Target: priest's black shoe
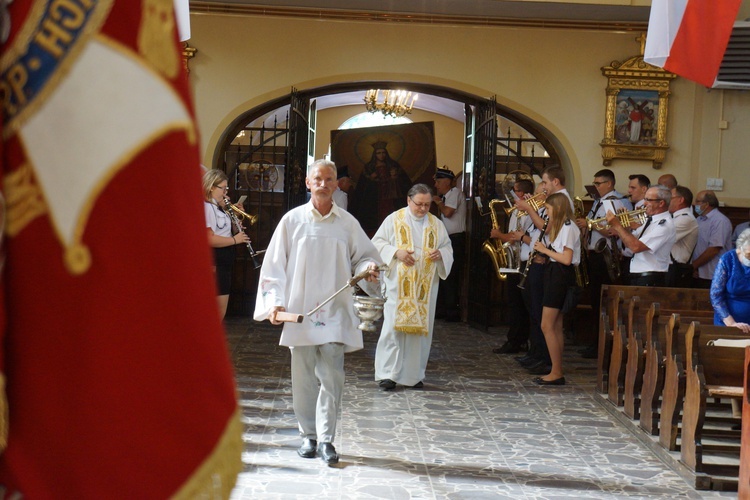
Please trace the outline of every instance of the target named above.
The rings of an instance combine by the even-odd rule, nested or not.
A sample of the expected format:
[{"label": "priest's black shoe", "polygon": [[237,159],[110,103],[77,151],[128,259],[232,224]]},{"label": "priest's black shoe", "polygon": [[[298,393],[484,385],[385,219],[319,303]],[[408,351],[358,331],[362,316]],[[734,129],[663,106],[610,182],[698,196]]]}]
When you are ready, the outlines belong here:
[{"label": "priest's black shoe", "polygon": [[395,381],[388,379],[384,379],[386,380],[382,380],[379,382],[379,386],[382,390],[386,391],[390,391],[393,390],[396,386],[397,385]]},{"label": "priest's black shoe", "polygon": [[339,457],[334,447],[331,443],[320,443],[317,449],[317,454],[322,460],[328,464],[335,464],[339,462]]},{"label": "priest's black shoe", "polygon": [[312,439],[304,438],[302,445],[297,451],[298,455],[304,458],[314,458],[316,455],[317,441]]},{"label": "priest's black shoe", "polygon": [[546,380],[540,377],[537,377],[532,380],[537,384],[540,385],[551,385],[560,386],[565,385],[565,378],[561,377],[557,379],[550,380]]}]

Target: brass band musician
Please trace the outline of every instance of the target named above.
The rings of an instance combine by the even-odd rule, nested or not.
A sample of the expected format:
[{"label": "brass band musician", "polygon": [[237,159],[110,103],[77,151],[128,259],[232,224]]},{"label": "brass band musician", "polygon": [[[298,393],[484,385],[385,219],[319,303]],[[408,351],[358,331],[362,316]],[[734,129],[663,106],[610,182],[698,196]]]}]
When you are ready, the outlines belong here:
[{"label": "brass band musician", "polygon": [[671,191],[663,186],[656,186],[648,189],[646,193],[644,206],[648,217],[643,225],[631,233],[629,229],[624,227],[615,213],[608,211],[606,215],[607,222],[612,230],[633,254],[630,266],[630,286],[664,286],[670,261],[670,252],[676,240],[676,234],[672,217],[668,210],[671,199]]},{"label": "brass band musician", "polygon": [[666,287],[681,287],[688,288],[692,287],[693,275],[693,267],[691,263],[692,254],[698,240],[698,224],[692,212],[693,195],[690,189],[684,186],[677,186],[671,189],[672,199],[669,206],[669,210],[672,215],[676,233],[676,241],[671,251],[670,256],[671,261],[667,276]]},{"label": "brass band musician", "polygon": [[[521,291],[518,287],[520,273],[507,273],[507,284],[509,328],[506,342],[500,347],[492,349],[495,354],[511,354],[520,352],[529,339],[529,315]],[[531,217],[527,214],[519,215],[519,210],[514,210],[509,219],[507,233],[495,228],[491,230],[490,236],[503,242],[521,242],[520,261],[520,268],[524,270],[530,250],[530,246],[521,240],[532,224]],[[521,179],[513,184],[513,192],[514,198],[522,198],[533,193],[534,185],[530,179]]]},{"label": "brass band musician", "polygon": [[[587,219],[596,219],[605,217],[608,210],[616,213],[628,208],[623,202],[623,198],[615,189],[615,174],[609,169],[602,169],[595,173],[593,183],[598,196],[586,218],[576,218],[576,224],[582,232],[582,248],[586,248],[588,252],[588,266],[589,284],[588,291],[592,309],[597,316],[600,309],[600,294],[602,284],[612,284],[619,275],[619,248],[615,247],[616,242],[611,241],[609,229],[601,229],[595,228],[588,232]],[[582,356],[589,358],[596,358],[598,347],[593,343],[581,352]],[[598,323],[594,320],[591,324],[591,337],[594,343],[598,335]]]},{"label": "brass band musician", "polygon": [[[546,375],[550,373],[552,363],[543,332],[541,326],[543,307],[544,283],[544,265],[546,260],[544,256],[529,258],[526,284],[523,294],[530,314],[529,352],[517,361],[532,374],[539,375]],[[573,202],[565,186],[565,175],[563,169],[558,166],[549,166],[542,172],[542,180],[537,188],[541,192],[546,192],[548,197],[556,192],[564,195],[568,198],[572,211]],[[543,206],[537,213],[525,199],[515,201],[518,209],[528,212],[533,222],[530,233],[523,236],[523,242],[533,247],[545,225],[546,210]]]}]

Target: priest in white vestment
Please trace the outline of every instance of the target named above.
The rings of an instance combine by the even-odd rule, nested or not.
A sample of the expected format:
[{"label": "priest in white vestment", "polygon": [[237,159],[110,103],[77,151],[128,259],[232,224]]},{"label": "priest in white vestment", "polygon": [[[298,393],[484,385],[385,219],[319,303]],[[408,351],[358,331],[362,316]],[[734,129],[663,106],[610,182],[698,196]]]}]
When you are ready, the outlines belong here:
[{"label": "priest in white vestment", "polygon": [[[311,201],[286,213],[277,226],[267,249],[261,270],[254,319],[260,321],[268,319],[274,324],[282,324],[276,317],[278,310],[304,314],[315,308],[342,287],[352,276],[369,268],[372,272],[367,281],[377,281],[380,258],[376,249],[353,216],[332,203],[332,195],[337,186],[335,165],[330,161],[318,160],[309,167],[306,183],[311,192]],[[333,445],[344,382],[344,353],[362,349],[363,339],[353,307],[352,290],[346,290],[311,316],[305,316],[302,323],[285,323],[279,344],[290,347],[293,405],[303,443],[297,453],[304,458],[319,456],[329,464],[338,463],[338,455]]]},{"label": "priest in white vestment", "polygon": [[407,207],[396,211],[386,218],[372,239],[382,259],[389,267],[384,279],[387,298],[384,308],[384,320],[375,355],[375,378],[383,390],[392,390],[398,384],[410,387],[422,387],[431,347],[439,279],[446,279],[453,264],[453,252],[449,237],[442,221],[428,212],[433,198],[431,188],[424,184],[417,184],[410,189],[407,196]]}]

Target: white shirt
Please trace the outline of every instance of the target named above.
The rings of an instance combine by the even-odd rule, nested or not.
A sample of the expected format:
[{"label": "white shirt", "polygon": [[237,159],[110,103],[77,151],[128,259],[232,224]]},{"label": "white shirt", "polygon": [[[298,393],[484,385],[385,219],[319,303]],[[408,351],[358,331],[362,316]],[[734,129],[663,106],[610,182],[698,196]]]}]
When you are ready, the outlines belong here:
[{"label": "white shirt", "polygon": [[206,227],[211,229],[216,236],[232,237],[232,223],[230,217],[218,206],[214,203],[208,202],[204,202],[204,212],[206,220]]},{"label": "white shirt", "polygon": [[449,235],[465,232],[466,228],[466,206],[463,194],[457,187],[452,187],[444,196],[444,205],[455,210],[451,217],[447,217],[441,213],[441,218],[446,228]]},{"label": "white shirt", "polygon": [[630,273],[656,272],[667,272],[671,262],[670,253],[676,239],[676,234],[673,221],[670,213],[666,211],[652,216],[651,221],[636,229],[633,234],[645,245],[650,249],[634,254],[630,264]]},{"label": "white shirt", "polygon": [[675,211],[672,215],[676,233],[676,241],[671,251],[671,255],[677,263],[685,264],[690,262],[692,254],[698,238],[698,224],[693,214],[691,207],[688,207]]},{"label": "white shirt", "polygon": [[347,210],[348,206],[348,194],[339,188],[337,188],[333,193],[332,197],[334,202],[342,209]]},{"label": "white shirt", "polygon": [[[611,211],[616,214],[621,209],[626,207],[623,204],[623,200],[619,199],[618,193],[611,191],[595,201],[591,209],[587,218],[592,219],[598,219],[606,216],[607,211]],[[599,240],[605,238],[597,231],[592,229],[590,232],[590,240],[588,246],[589,250],[593,250]],[[611,241],[607,240],[607,245],[611,250]]]},{"label": "white shirt", "polygon": [[[317,306],[339,289],[355,274],[362,272],[370,263],[380,264],[381,260],[377,250],[354,217],[334,204],[330,212],[324,216],[318,213],[311,201],[286,213],[279,222],[268,246],[261,270],[254,316],[255,321],[264,321],[274,306],[284,306],[288,312],[305,314]],[[362,332],[357,329],[358,321],[354,312],[352,292],[346,290],[310,317],[305,316],[302,323],[285,323],[280,340],[280,346],[310,346],[334,342],[344,344],[345,353],[363,348]]]},{"label": "white shirt", "polygon": [[[554,241],[549,245],[556,252],[563,253],[565,248],[573,249],[573,257],[571,265],[578,265],[580,261],[581,244],[580,239],[580,231],[578,227],[569,220],[568,219],[562,226]],[[556,262],[554,258],[550,258],[551,261]],[[546,235],[545,239],[549,237]]]}]

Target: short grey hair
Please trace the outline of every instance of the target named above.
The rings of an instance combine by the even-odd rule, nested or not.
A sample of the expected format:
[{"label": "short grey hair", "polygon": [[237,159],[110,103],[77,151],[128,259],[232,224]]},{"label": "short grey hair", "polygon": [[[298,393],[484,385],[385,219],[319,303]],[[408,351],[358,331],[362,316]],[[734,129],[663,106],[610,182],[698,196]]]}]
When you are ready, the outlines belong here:
[{"label": "short grey hair", "polygon": [[433,192],[431,188],[427,185],[423,183],[419,183],[412,186],[407,193],[407,196],[410,198],[418,194],[428,194],[432,196]]},{"label": "short grey hair", "polygon": [[337,168],[334,162],[329,160],[323,159],[318,159],[308,166],[306,175],[309,177],[310,173],[316,168],[324,167],[331,168],[336,176],[337,174]]},{"label": "short grey hair", "polygon": [[750,245],[750,227],[741,232],[736,241],[736,248],[741,250]]},{"label": "short grey hair", "polygon": [[652,186],[648,189],[652,189],[656,190],[656,195],[658,199],[665,201],[667,207],[670,203],[672,198],[672,194],[670,189],[665,186],[661,185],[655,185],[657,186]]}]

